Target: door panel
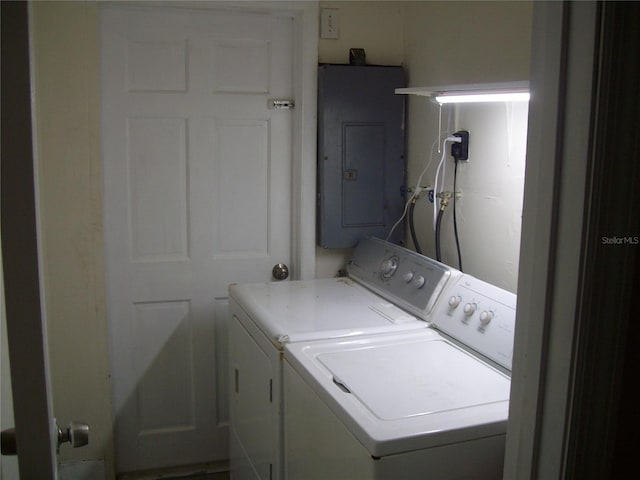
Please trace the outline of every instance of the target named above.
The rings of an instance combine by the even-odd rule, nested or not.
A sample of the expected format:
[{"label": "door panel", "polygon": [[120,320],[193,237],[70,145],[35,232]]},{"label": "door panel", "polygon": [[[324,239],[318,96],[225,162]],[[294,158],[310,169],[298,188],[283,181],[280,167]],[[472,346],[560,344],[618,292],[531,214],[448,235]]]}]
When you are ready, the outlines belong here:
[{"label": "door panel", "polygon": [[[219,159],[214,172],[214,185],[215,197],[213,206],[215,239],[213,257],[253,256],[262,257],[269,254],[269,188],[270,156],[268,151],[269,141],[269,122],[262,120],[225,120],[218,121],[215,130],[215,137],[218,143],[217,154]],[[232,204],[235,208],[227,208]]]},{"label": "door panel", "polygon": [[188,212],[187,185],[187,149],[186,136],[187,126],[185,118],[129,118],[126,134],[129,140],[129,147],[128,151],[129,163],[128,179],[131,185],[130,204],[132,261],[159,261],[186,260],[188,256],[187,216]]},{"label": "door panel", "polygon": [[290,262],[292,111],[268,109],[269,98],[292,98],[292,18],[266,15],[111,5],[102,9],[102,112],[107,286],[118,472],[228,459],[228,394],[226,364],[228,318],[227,287],[232,282],[269,281],[273,264]]},{"label": "door panel", "polygon": [[[173,302],[141,302],[134,305],[133,323],[134,327],[134,344],[136,375],[139,379],[136,395],[137,401],[137,410],[140,414],[139,427],[141,435],[151,435],[163,429],[170,430],[190,430],[194,428],[192,326],[189,301],[175,301]],[[164,393],[160,396],[156,393],[160,391]],[[165,382],[168,377],[172,382]]]}]

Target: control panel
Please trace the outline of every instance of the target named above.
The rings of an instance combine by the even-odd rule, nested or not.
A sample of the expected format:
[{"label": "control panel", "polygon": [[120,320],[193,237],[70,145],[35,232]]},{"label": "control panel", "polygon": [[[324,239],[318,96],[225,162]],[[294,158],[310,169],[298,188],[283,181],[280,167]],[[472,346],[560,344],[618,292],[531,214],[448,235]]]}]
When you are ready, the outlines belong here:
[{"label": "control panel", "polygon": [[436,307],[432,316],[432,323],[438,329],[474,350],[504,367],[510,371],[512,365],[516,304],[516,295],[500,288],[468,275],[464,274],[453,283]]},{"label": "control panel", "polygon": [[360,241],[347,268],[350,277],[364,285],[400,307],[424,320],[430,320],[429,316],[433,308],[443,291],[445,286],[460,275],[458,271],[424,256],[394,244],[375,238],[368,237]]}]

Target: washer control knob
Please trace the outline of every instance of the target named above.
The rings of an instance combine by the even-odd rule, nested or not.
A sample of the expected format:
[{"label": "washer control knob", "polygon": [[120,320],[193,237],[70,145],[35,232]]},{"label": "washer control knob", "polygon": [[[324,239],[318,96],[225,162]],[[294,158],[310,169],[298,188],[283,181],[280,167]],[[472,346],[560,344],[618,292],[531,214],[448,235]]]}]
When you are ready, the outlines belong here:
[{"label": "washer control knob", "polygon": [[402,278],[405,283],[410,283],[414,277],[414,273],[411,271],[409,271],[404,274],[403,274]]},{"label": "washer control knob", "polygon": [[480,315],[480,320],[481,324],[485,326],[490,323],[494,316],[494,313],[491,311],[483,311]]},{"label": "washer control knob", "polygon": [[380,268],[381,272],[384,274],[391,272],[393,269],[393,263],[391,259],[386,259],[388,260],[385,260],[381,263]]},{"label": "washer control knob", "polygon": [[453,309],[457,308],[461,301],[461,297],[459,296],[454,296],[451,296],[448,302],[449,306]]},{"label": "washer control knob", "polygon": [[388,278],[392,276],[397,268],[398,263],[396,258],[392,257],[383,261],[380,266],[381,273],[384,278]]},{"label": "washer control knob", "polygon": [[413,280],[412,283],[415,288],[419,289],[423,287],[425,283],[425,279],[424,277],[420,275],[416,275]]},{"label": "washer control knob", "polygon": [[477,307],[478,306],[474,303],[466,303],[463,310],[465,315],[469,317],[474,313]]}]

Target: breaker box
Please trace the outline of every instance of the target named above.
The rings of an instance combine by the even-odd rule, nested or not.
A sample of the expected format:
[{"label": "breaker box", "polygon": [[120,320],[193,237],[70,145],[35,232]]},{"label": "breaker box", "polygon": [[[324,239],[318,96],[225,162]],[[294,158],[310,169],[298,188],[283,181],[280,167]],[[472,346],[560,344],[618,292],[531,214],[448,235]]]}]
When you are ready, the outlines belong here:
[{"label": "breaker box", "polygon": [[[403,67],[340,65],[327,64],[319,66],[318,87],[318,170],[317,243],[324,248],[353,248],[363,236],[386,238],[393,225],[401,217],[405,201],[404,190],[406,170],[405,109],[405,95],[395,95],[395,89],[407,86]],[[404,243],[404,227],[400,224],[388,240],[400,244]]]}]

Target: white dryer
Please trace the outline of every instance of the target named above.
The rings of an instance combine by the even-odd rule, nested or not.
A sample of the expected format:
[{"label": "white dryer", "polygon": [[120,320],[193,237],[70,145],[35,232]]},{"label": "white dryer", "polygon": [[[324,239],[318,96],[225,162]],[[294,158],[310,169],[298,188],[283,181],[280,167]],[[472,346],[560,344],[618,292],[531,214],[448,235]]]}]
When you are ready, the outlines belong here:
[{"label": "white dryer", "polygon": [[447,286],[460,275],[458,271],[403,248],[378,239],[368,238],[359,243],[348,266],[348,277],[303,281],[234,285],[229,288],[232,318],[230,329],[230,413],[231,476],[235,480],[277,480],[283,478],[284,465],[283,374],[283,357],[287,355],[285,346],[301,342],[307,343],[327,339],[357,338],[364,335],[380,336],[392,333],[426,330],[431,312]]},{"label": "white dryer", "polygon": [[516,296],[465,274],[448,290],[431,315],[432,328],[383,336],[372,336],[287,345],[284,370],[285,454],[285,478],[290,480],[415,479],[446,480],[475,479],[501,479],[508,412]]}]

